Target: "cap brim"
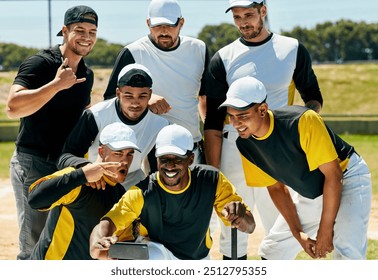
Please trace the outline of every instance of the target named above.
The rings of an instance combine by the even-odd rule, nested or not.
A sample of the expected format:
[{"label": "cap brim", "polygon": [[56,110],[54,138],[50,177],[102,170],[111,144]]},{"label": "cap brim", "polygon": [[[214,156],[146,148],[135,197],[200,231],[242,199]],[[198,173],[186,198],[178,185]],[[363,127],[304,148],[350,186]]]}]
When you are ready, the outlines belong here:
[{"label": "cap brim", "polygon": [[173,18],[159,17],[155,17],[153,18],[149,18],[150,26],[153,27],[161,25],[177,26],[180,18]]},{"label": "cap brim", "polygon": [[184,157],[186,154],[188,152],[181,149],[176,146],[165,146],[163,147],[157,148],[155,152],[155,156],[158,157],[165,155],[175,155],[180,157]]},{"label": "cap brim", "polygon": [[[248,8],[252,7],[254,3],[258,4],[258,2],[255,2],[255,1],[251,3],[250,1],[238,1],[234,3],[224,12],[226,13],[232,9],[233,8],[239,7],[240,8]],[[262,0],[260,3],[263,2]]]},{"label": "cap brim", "polygon": [[[228,97],[225,102],[222,103],[218,108],[218,109],[224,107],[231,107],[235,109],[243,109],[250,106],[251,104],[244,101],[240,99],[234,98],[232,98]],[[252,104],[254,104],[253,102]]]},{"label": "cap brim", "polygon": [[130,149],[130,148],[138,151],[141,152],[138,146],[137,146],[133,143],[129,141],[118,141],[120,142],[115,142],[106,144],[106,146],[110,148],[112,150],[117,151],[125,149]]}]

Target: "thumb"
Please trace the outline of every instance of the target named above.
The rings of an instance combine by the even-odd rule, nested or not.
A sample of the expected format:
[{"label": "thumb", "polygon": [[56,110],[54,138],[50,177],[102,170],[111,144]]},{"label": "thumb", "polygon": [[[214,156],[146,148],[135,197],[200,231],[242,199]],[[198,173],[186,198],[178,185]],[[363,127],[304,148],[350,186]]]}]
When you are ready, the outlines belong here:
[{"label": "thumb", "polygon": [[78,78],[80,79],[76,79],[76,84],[79,83],[85,82],[86,80],[86,78]]},{"label": "thumb", "polygon": [[118,236],[112,236],[110,239],[111,243],[114,244],[118,241]]}]

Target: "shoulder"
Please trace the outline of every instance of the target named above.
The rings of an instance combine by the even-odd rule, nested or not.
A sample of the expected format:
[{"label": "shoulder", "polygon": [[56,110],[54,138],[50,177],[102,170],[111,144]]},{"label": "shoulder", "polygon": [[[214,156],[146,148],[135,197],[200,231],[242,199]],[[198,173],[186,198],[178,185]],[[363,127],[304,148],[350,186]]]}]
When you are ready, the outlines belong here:
[{"label": "shoulder", "polygon": [[300,44],[299,43],[299,41],[295,38],[274,33],[272,37],[272,39],[274,42],[289,43],[296,45]]},{"label": "shoulder", "polygon": [[199,39],[187,36],[180,36],[180,47],[184,47],[189,46],[192,48],[197,48],[203,51],[205,51],[207,47],[205,42]]}]

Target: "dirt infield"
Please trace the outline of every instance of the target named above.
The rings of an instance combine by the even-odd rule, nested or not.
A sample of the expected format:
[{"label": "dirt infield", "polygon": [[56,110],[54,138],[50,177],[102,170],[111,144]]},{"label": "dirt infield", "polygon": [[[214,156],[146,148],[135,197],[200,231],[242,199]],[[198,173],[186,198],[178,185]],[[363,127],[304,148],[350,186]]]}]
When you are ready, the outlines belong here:
[{"label": "dirt infield", "polygon": [[[0,260],[15,260],[18,250],[18,229],[15,202],[12,188],[9,180],[0,179],[0,227],[1,231],[0,238]],[[258,215],[255,216],[257,226],[255,231],[250,236],[249,240],[248,255],[251,256],[257,256],[257,250],[263,236],[263,231],[260,220]],[[369,238],[374,239],[378,239],[378,213],[377,199],[373,200],[369,226]],[[210,252],[212,259],[221,259],[221,255],[218,250],[219,230],[213,235],[214,241],[214,245]]]}]

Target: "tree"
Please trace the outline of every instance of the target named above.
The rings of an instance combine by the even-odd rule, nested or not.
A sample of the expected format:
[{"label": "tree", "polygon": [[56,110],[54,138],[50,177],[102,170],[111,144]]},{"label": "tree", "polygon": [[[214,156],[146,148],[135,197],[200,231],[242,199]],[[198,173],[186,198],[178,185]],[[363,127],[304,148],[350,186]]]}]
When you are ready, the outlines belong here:
[{"label": "tree", "polygon": [[198,38],[204,41],[208,45],[210,55],[213,56],[217,50],[230,43],[237,39],[240,35],[238,29],[232,24],[227,23],[223,23],[219,25],[206,25],[201,31],[198,36]]}]

